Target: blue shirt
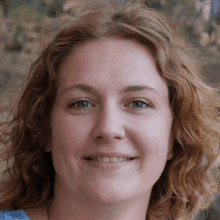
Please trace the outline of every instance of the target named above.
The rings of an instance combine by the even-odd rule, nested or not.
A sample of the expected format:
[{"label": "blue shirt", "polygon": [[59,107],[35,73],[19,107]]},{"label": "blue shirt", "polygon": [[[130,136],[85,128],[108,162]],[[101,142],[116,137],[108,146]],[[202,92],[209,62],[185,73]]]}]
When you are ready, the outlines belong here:
[{"label": "blue shirt", "polygon": [[0,220],[30,220],[29,217],[28,217],[23,209],[19,209],[18,211],[0,211]]}]

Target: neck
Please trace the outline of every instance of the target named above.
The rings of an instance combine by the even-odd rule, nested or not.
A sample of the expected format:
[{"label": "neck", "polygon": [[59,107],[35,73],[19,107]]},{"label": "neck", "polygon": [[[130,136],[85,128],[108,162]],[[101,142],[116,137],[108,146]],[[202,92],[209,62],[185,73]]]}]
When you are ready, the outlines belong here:
[{"label": "neck", "polygon": [[62,220],[64,215],[66,220],[87,220],[85,219],[95,220],[99,219],[100,220],[130,220],[146,220],[146,216],[148,204],[149,201],[146,202],[146,197],[142,199],[139,196],[138,198],[130,200],[115,204],[108,204],[100,203],[93,201],[88,202],[85,198],[84,202],[80,201],[73,200],[69,201],[68,199],[66,200],[58,199],[60,200],[55,199],[51,206],[48,209],[48,220]]}]

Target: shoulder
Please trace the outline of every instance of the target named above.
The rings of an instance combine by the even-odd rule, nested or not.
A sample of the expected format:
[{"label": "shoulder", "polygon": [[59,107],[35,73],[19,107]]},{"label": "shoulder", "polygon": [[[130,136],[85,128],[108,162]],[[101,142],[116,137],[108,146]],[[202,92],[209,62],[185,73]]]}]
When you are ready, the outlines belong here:
[{"label": "shoulder", "polygon": [[35,209],[24,209],[24,210],[26,214],[29,218],[31,220],[47,220],[47,206],[42,206],[42,207]]},{"label": "shoulder", "polygon": [[5,211],[0,211],[0,220],[47,220],[47,206],[43,206],[36,209],[20,209],[16,211],[7,210]]},{"label": "shoulder", "polygon": [[21,209],[22,210],[12,211],[0,211],[0,219],[7,220],[17,220],[15,219],[19,220],[17,219],[22,220],[30,220],[28,216],[26,215],[25,211]]}]

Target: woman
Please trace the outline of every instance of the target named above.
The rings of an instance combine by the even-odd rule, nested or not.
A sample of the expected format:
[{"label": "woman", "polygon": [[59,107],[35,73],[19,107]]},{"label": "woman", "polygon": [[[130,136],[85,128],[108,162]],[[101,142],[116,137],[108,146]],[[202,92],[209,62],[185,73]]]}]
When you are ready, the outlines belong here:
[{"label": "woman", "polygon": [[216,89],[212,88],[202,80],[199,63],[175,43],[173,32],[159,13],[142,5],[128,4],[122,7],[97,2],[86,7],[83,14],[78,17],[64,16],[54,21],[48,32],[51,39],[37,60],[32,66],[14,115],[7,127],[3,126],[1,140],[4,145],[10,147],[6,152],[10,156],[15,158],[12,166],[8,169],[9,177],[1,181],[1,191],[0,210],[14,211],[19,210],[24,211],[31,220],[40,219],[56,220],[60,219],[79,220],[89,219],[130,220],[190,219],[202,209],[208,208],[218,192],[218,184],[211,169],[218,156],[218,143],[220,139],[218,114],[220,99]]}]

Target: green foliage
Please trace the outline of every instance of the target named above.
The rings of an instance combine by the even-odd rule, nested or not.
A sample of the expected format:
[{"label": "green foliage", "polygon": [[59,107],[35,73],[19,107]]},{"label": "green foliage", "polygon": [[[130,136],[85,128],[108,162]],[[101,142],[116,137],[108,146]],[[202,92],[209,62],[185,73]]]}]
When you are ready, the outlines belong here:
[{"label": "green foliage", "polygon": [[43,1],[47,4],[52,4],[56,2],[62,2],[64,0],[54,0],[56,1],[52,0],[45,0]]},{"label": "green foliage", "polygon": [[23,6],[16,7],[13,12],[13,14],[16,18],[17,19],[21,21],[32,22],[41,23],[43,19],[46,15],[45,13],[40,12],[36,10],[36,7],[25,5],[25,7]]},{"label": "green foliage", "polygon": [[178,2],[184,5],[187,5],[187,0],[179,0],[176,2]]},{"label": "green foliage", "polygon": [[18,25],[16,29],[15,35],[15,39],[19,41],[18,39],[21,39],[24,34],[25,34],[25,30],[20,26]]},{"label": "green foliage", "polygon": [[154,3],[161,2],[161,0],[150,0],[151,3]]}]

